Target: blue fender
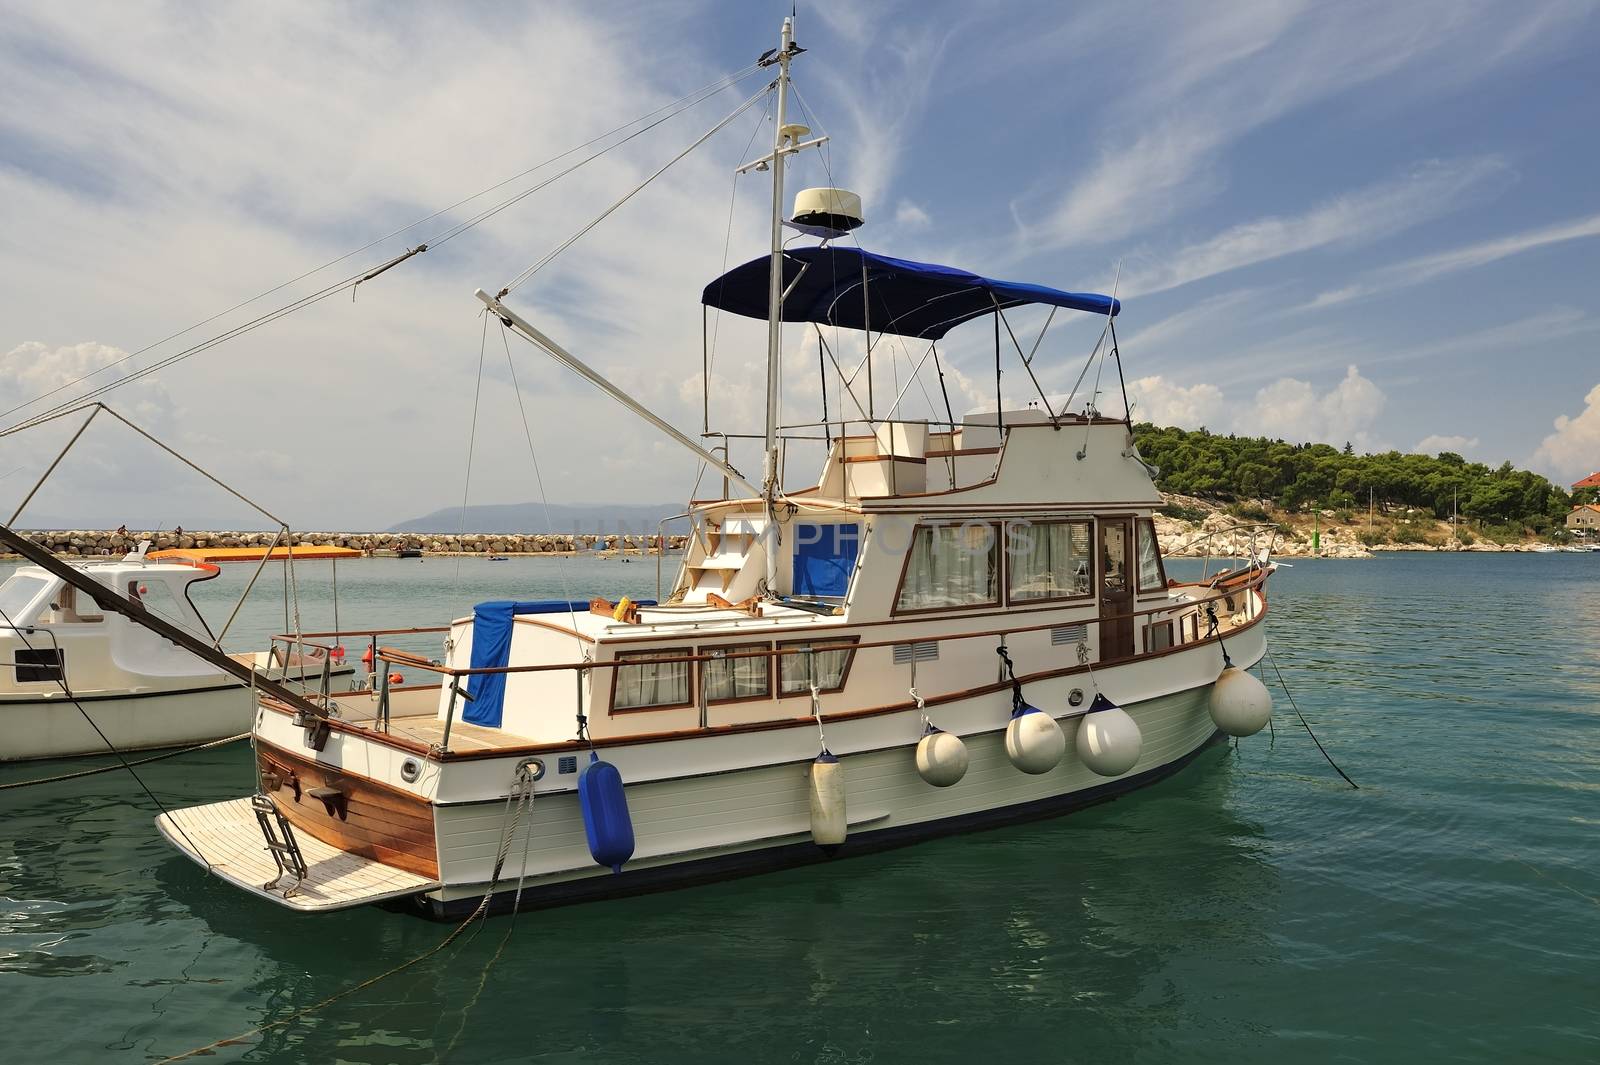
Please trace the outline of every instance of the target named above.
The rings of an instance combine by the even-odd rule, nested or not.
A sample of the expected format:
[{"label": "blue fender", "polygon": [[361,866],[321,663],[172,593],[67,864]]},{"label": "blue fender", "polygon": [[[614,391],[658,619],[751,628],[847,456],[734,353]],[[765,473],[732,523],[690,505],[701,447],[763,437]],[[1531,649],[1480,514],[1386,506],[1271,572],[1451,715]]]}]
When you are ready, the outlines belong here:
[{"label": "blue fender", "polygon": [[597,864],[611,868],[614,873],[620,873],[624,863],[633,856],[635,839],[620,772],[613,764],[599,760],[597,753],[591,752],[591,761],[579,774],[578,787],[581,809],[589,850]]}]

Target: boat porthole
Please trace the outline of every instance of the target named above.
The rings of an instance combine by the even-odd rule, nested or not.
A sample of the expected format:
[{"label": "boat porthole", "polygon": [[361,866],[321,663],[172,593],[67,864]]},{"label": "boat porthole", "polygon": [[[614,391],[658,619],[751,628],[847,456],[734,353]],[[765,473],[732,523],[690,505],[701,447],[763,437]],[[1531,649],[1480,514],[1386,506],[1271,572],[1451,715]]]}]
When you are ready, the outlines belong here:
[{"label": "boat porthole", "polygon": [[532,758],[523,763],[529,774],[531,780],[536,781],[541,780],[545,773],[545,766],[542,760],[537,758]]},{"label": "boat porthole", "polygon": [[1084,694],[1081,688],[1073,688],[1069,694],[1068,699],[1069,704],[1074,707],[1081,705],[1084,699]]},{"label": "boat porthole", "polygon": [[420,764],[414,759],[407,758],[403,763],[400,770],[400,774],[403,780],[408,783],[412,783],[416,781],[420,774]]}]

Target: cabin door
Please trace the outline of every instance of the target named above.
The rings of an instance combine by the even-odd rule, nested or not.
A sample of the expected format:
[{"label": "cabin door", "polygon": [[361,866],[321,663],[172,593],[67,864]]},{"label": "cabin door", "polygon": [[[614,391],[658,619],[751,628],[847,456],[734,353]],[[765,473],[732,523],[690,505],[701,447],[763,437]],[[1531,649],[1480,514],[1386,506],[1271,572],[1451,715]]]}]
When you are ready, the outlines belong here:
[{"label": "cabin door", "polygon": [[1127,657],[1134,653],[1134,627],[1132,613],[1134,608],[1132,520],[1128,518],[1099,518],[1100,539],[1098,557],[1100,636],[1100,657],[1102,661]]}]

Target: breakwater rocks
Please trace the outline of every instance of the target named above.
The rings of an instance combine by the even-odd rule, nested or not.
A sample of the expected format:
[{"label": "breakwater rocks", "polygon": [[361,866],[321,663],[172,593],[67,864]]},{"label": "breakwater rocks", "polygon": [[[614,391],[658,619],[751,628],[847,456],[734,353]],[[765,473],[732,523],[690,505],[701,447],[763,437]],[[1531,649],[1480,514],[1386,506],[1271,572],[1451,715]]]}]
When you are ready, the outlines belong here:
[{"label": "breakwater rocks", "polygon": [[[439,555],[495,555],[568,554],[578,552],[603,552],[637,554],[656,553],[663,538],[652,534],[591,533],[573,534],[454,534],[308,532],[291,534],[287,541],[293,545],[347,547],[376,557],[411,549]],[[88,530],[45,530],[26,533],[55,554],[71,556],[119,556],[135,549],[141,539],[150,539],[155,550],[172,548],[267,547],[275,539],[272,532],[196,531],[149,533]],[[683,535],[665,536],[667,551],[683,550],[687,538]]]}]

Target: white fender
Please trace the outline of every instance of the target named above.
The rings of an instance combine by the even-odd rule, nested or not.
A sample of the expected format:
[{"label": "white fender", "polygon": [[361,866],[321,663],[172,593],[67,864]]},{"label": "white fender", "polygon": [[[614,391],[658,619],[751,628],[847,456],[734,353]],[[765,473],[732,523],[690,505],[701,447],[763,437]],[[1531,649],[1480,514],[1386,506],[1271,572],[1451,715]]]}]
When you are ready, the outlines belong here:
[{"label": "white fender", "polygon": [[1264,684],[1251,674],[1229,664],[1220,674],[1211,692],[1209,702],[1210,715],[1217,727],[1230,736],[1243,737],[1255,734],[1267,725],[1272,713],[1272,699]]},{"label": "white fender", "polygon": [[809,796],[811,831],[814,843],[825,848],[839,846],[847,838],[847,822],[845,788],[843,768],[837,757],[824,749],[812,763],[809,774]]},{"label": "white fender", "polygon": [[1128,713],[1098,692],[1089,712],[1084,716],[1078,728],[1075,747],[1079,757],[1095,774],[1110,777],[1119,776],[1129,771],[1138,761],[1142,748],[1142,734],[1137,724]]},{"label": "white fender", "polygon": [[923,736],[916,747],[915,760],[918,773],[929,784],[938,787],[948,787],[960,781],[969,767],[969,755],[966,745],[959,737],[944,731],[934,729]]},{"label": "white fender", "polygon": [[1057,766],[1065,751],[1066,739],[1058,723],[1049,715],[1031,706],[1024,706],[1010,721],[1005,732],[1005,746],[1008,757],[1017,769],[1032,775],[1045,774]]}]

